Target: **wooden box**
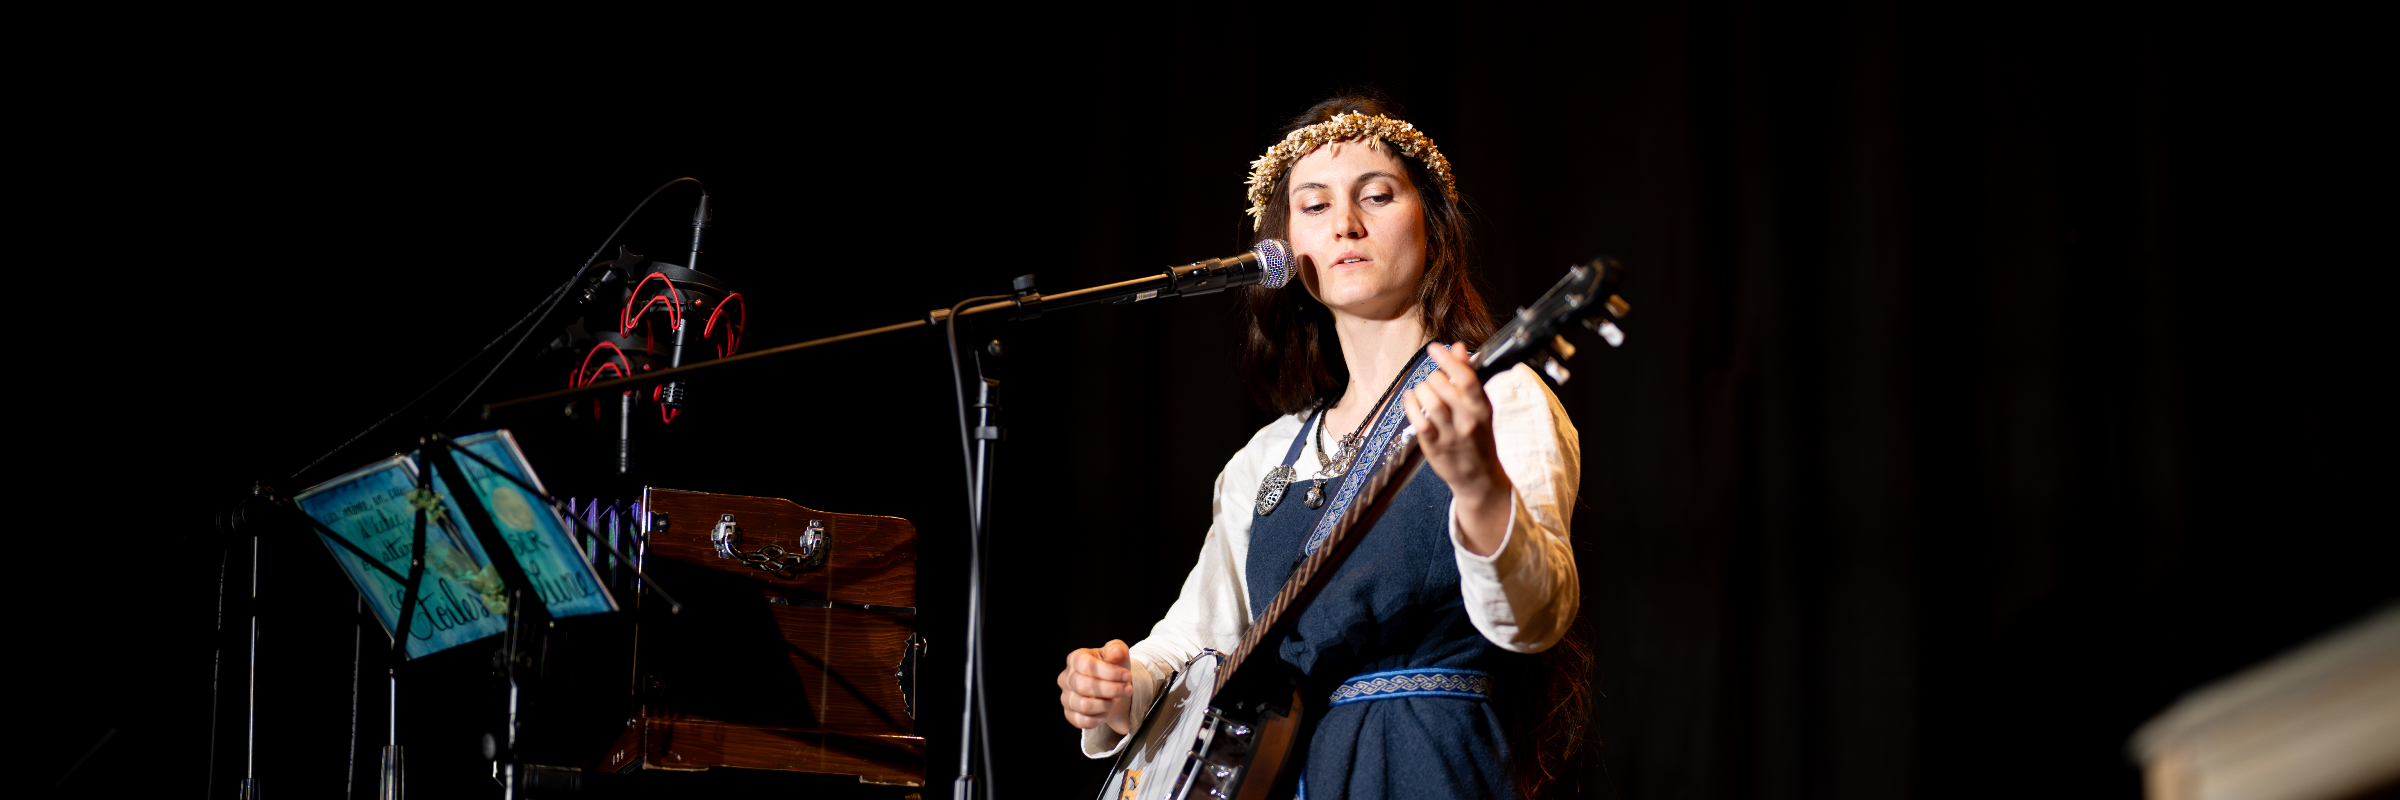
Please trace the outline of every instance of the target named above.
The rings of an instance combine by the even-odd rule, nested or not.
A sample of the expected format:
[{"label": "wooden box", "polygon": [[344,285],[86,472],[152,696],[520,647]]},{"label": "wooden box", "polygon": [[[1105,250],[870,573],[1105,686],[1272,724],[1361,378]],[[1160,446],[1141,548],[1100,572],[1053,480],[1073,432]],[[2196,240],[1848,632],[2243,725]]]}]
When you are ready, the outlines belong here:
[{"label": "wooden box", "polygon": [[[602,771],[706,769],[720,767],[856,775],[866,782],[922,785],[927,767],[924,740],[914,732],[915,662],[925,649],[916,633],[917,540],[913,525],[901,518],[820,512],[780,499],[649,488],[635,517],[645,525],[643,567],[684,609],[676,615],[659,614],[657,594],[644,592],[635,635],[634,703],[627,727],[596,765]],[[731,558],[722,556],[711,535],[729,521]],[[823,552],[801,558],[812,523],[821,536]],[[750,563],[772,555],[773,572]]]}]

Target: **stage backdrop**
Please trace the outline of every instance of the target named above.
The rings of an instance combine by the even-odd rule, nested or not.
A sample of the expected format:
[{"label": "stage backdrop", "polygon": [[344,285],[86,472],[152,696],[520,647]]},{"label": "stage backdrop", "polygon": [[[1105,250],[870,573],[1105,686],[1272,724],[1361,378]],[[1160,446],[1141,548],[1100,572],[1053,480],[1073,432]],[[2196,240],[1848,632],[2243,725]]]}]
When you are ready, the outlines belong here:
[{"label": "stage backdrop", "polygon": [[[2363,613],[2394,594],[2389,527],[2364,515],[2382,489],[2373,435],[2363,274],[2390,259],[2352,248],[2353,116],[2335,78],[2356,67],[2292,22],[2090,7],[1910,8],[1867,2],[1804,10],[1741,3],[1601,4],[1539,17],[1471,4],[1412,4],[1324,16],[1275,7],[1120,10],[1095,34],[987,37],[1003,20],[948,21],[814,46],[716,50],[687,67],[585,54],[538,70],[422,68],[329,51],[343,86],[295,99],[208,69],[162,77],[156,107],[210,112],[212,133],[167,135],[129,116],[58,143],[83,157],[73,190],[89,232],[62,243],[92,283],[38,339],[81,365],[32,418],[67,473],[58,535],[28,531],[24,565],[132,564],[133,572],[40,567],[39,648],[11,656],[43,677],[35,711],[56,724],[33,761],[59,773],[106,736],[61,792],[199,791],[212,763],[220,797],[243,766],[239,603],[217,634],[220,561],[237,598],[247,585],[247,544],[224,554],[206,519],[257,478],[277,484],[441,378],[567,277],[643,192],[681,174],[705,179],[720,211],[702,268],[746,295],[751,349],[912,318],[1030,272],[1054,292],[1243,250],[1245,169],[1291,115],[1338,89],[1381,91],[1442,145],[1476,214],[1485,296],[1503,313],[1596,252],[1630,265],[1631,343],[1613,352],[1589,339],[1561,396],[1582,434],[1585,483],[1575,522],[1597,700],[1573,792],[1611,798],[2136,797],[2128,734],[2182,692]],[[1057,709],[1053,679],[1068,649],[1142,636],[1171,600],[1205,533],[1211,480],[1265,416],[1235,382],[1232,302],[1216,297],[1063,313],[999,331],[1011,354],[989,614],[998,783],[1009,797],[1072,794],[1097,784]],[[644,474],[656,486],[785,497],[824,510],[906,516],[920,529],[933,792],[947,792],[956,739],[965,496],[948,377],[937,339],[785,361],[701,385]],[[275,795],[324,796],[371,783],[386,701],[371,661],[353,700],[351,591],[320,544],[294,537],[264,547],[259,770]],[[491,792],[474,743],[498,705],[485,653],[430,659],[403,672],[401,725],[420,792]],[[681,264],[692,194],[672,191],[627,230],[632,251]],[[606,435],[545,418],[517,425],[545,475],[592,469],[575,444]],[[408,446],[380,435],[326,465],[345,470]],[[560,376],[518,369],[487,393],[545,390]],[[175,501],[150,504],[124,477],[162,474]]]}]

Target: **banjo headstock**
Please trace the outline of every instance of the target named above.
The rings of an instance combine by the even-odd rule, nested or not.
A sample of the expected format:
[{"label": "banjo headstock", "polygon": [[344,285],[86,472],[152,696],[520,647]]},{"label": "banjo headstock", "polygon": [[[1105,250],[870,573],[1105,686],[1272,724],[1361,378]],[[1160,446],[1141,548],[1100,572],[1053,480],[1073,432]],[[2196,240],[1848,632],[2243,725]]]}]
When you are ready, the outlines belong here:
[{"label": "banjo headstock", "polygon": [[1473,358],[1480,378],[1487,380],[1521,362],[1532,362],[1556,383],[1564,384],[1570,375],[1562,363],[1574,356],[1576,348],[1561,335],[1566,326],[1580,324],[1595,331],[1612,347],[1622,346],[1625,336],[1621,325],[1631,306],[1614,292],[1624,273],[1623,265],[1605,254],[1570,268],[1570,272],[1529,306],[1521,307]]}]

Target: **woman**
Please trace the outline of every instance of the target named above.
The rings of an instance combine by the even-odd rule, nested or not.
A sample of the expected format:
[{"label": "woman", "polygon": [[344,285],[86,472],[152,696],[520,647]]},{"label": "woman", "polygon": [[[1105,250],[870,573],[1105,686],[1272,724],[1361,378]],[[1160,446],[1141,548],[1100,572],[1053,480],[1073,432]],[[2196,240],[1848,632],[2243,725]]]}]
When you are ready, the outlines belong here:
[{"label": "woman", "polygon": [[[1250,190],[1258,236],[1289,241],[1298,280],[1280,289],[1249,288],[1244,363],[1254,393],[1284,416],[1255,434],[1219,474],[1212,528],[1177,601],[1142,642],[1076,650],[1059,676],[1062,710],[1093,759],[1113,756],[1172,672],[1205,647],[1229,652],[1287,579],[1300,552],[1313,551],[1315,528],[1353,460],[1366,465],[1402,417],[1416,429],[1435,481],[1421,475],[1393,504],[1276,650],[1317,696],[1340,698],[1321,714],[1304,763],[1303,790],[1311,798],[1516,797],[1508,738],[1486,691],[1541,691],[1542,686],[1493,686],[1523,672],[1510,663],[1556,644],[1578,611],[1578,583],[1567,531],[1580,477],[1577,433],[1547,386],[1522,366],[1480,384],[1467,353],[1492,332],[1491,319],[1468,279],[1464,253],[1468,236],[1446,160],[1414,127],[1390,118],[1370,99],[1338,98],[1316,105],[1254,167]],[[1381,697],[1367,682],[1413,674],[1475,678],[1447,696]]]}]

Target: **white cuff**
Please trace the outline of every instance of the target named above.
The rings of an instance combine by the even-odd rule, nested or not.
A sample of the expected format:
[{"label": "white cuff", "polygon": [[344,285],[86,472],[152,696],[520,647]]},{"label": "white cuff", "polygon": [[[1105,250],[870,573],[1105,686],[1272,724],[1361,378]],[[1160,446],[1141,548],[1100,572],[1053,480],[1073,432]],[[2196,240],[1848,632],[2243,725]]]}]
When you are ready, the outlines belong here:
[{"label": "white cuff", "polygon": [[1541,530],[1520,530],[1521,522],[1532,519],[1513,489],[1503,541],[1488,555],[1476,555],[1465,545],[1454,502],[1447,522],[1455,559],[1461,578],[1461,592],[1471,623],[1489,640],[1506,650],[1528,653],[1539,652],[1554,644],[1560,629],[1552,620],[1558,587],[1547,554],[1530,540],[1542,539]]},{"label": "white cuff", "polygon": [[1448,534],[1460,563],[1463,578],[1469,567],[1470,560],[1497,581],[1497,573],[1493,573],[1503,556],[1509,553],[1516,539],[1515,533],[1520,514],[1521,503],[1513,486],[1509,498],[1509,513],[1503,528],[1503,541],[1488,555],[1477,555],[1467,548],[1459,522],[1455,497],[1449,507],[1446,522]]}]

